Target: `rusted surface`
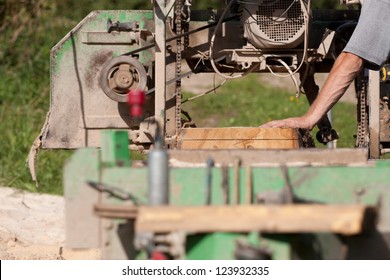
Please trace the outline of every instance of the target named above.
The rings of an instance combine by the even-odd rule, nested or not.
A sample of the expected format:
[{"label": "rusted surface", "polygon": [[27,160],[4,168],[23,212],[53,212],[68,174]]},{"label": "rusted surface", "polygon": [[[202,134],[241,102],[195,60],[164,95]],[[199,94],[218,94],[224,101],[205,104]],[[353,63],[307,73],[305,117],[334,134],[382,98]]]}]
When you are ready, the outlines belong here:
[{"label": "rusted surface", "polygon": [[102,50],[104,51],[94,53],[93,56],[89,62],[89,65],[87,66],[88,70],[85,74],[85,80],[87,88],[96,89],[97,84],[96,82],[101,70],[103,65],[110,59],[114,56],[112,50]]}]

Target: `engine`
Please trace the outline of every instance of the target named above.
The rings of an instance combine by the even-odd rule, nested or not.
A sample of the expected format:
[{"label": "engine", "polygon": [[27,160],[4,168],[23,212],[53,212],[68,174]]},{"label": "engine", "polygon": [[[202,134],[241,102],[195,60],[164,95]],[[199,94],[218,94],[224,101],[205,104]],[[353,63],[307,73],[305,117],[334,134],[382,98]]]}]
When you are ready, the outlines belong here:
[{"label": "engine", "polygon": [[307,1],[297,0],[245,0],[240,2],[242,9],[242,14],[241,19],[244,30],[244,36],[250,44],[259,49],[280,48],[294,48],[303,42],[308,19],[307,6]]}]

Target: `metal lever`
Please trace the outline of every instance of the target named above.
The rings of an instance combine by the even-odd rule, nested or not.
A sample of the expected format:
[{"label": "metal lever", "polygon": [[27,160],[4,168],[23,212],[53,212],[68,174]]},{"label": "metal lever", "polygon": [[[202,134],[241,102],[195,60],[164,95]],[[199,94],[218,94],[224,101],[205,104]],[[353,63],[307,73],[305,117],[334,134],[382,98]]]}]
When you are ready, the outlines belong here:
[{"label": "metal lever", "polygon": [[320,143],[325,144],[326,144],[332,141],[339,139],[339,137],[336,131],[334,129],[324,126],[326,127],[322,127],[318,132],[317,131],[316,138]]},{"label": "metal lever", "polygon": [[214,160],[210,157],[209,157],[206,162],[207,166],[206,185],[206,205],[211,205],[212,195],[211,196],[212,180],[212,169],[214,165]]},{"label": "metal lever", "polygon": [[99,182],[96,182],[88,181],[87,184],[94,189],[100,192],[104,192],[108,194],[113,197],[120,199],[124,201],[129,200],[133,201],[134,204],[138,206],[139,202],[136,197],[135,197],[131,194],[126,192],[120,188],[119,188],[112,186],[107,185]]},{"label": "metal lever", "polygon": [[117,32],[126,31],[132,31],[138,28],[138,22],[124,22],[122,23],[118,21],[113,23],[111,19],[108,19],[107,22],[107,32],[110,33],[113,31],[119,31]]}]

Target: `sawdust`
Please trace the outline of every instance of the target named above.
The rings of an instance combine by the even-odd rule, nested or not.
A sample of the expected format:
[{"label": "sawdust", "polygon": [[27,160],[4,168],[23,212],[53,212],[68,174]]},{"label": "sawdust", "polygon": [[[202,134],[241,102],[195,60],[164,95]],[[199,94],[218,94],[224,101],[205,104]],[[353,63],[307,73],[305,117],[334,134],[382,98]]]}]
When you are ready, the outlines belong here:
[{"label": "sawdust", "polygon": [[25,259],[40,260],[75,259],[85,259],[89,260],[101,258],[101,253],[99,249],[77,250],[68,249],[64,248],[65,240],[65,230],[64,197],[31,193],[10,188],[4,188],[0,187],[0,259],[5,260],[27,260]]}]

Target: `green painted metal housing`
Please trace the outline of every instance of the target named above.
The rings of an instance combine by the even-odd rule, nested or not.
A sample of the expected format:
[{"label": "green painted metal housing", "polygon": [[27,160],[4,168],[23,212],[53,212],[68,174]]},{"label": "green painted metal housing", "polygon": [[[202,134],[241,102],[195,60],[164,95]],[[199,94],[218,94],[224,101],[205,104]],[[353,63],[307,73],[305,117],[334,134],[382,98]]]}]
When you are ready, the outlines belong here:
[{"label": "green painted metal housing", "polygon": [[[234,259],[236,246],[239,240],[270,252],[274,259],[287,259],[295,257],[306,258],[346,258],[341,248],[346,243],[354,245],[350,258],[363,258],[375,252],[380,244],[388,248],[385,241],[390,231],[390,180],[389,176],[390,162],[382,160],[358,166],[290,166],[252,167],[251,178],[253,189],[254,204],[258,197],[279,197],[289,183],[292,189],[295,203],[315,203],[340,205],[351,204],[359,204],[379,207],[379,218],[376,232],[371,234],[369,239],[368,236],[347,238],[334,236],[330,233],[288,235],[255,233],[255,239],[253,233],[218,233],[187,236],[186,259]],[[86,203],[82,192],[89,188],[84,183],[92,180],[121,190],[134,196],[140,204],[147,204],[147,167],[129,167],[111,164],[101,160],[102,153],[95,149],[83,149],[76,152],[67,165],[65,171],[65,193],[67,200],[67,210],[83,207],[93,216],[92,210],[95,203],[120,204],[132,202],[120,200],[104,193],[96,194],[93,202]],[[190,206],[205,205],[207,200],[207,169],[203,167],[183,168],[171,167],[170,172],[170,204],[175,205]],[[117,228],[127,223],[125,220],[117,220],[108,231],[97,224],[82,233],[74,225],[68,233],[72,236],[94,235],[94,233],[103,231],[108,236],[105,242],[101,240],[93,245],[111,248],[118,238]],[[223,169],[214,166],[211,170],[211,205],[224,205],[224,195],[222,186],[225,179]],[[112,134],[108,139],[114,143],[108,143],[104,158],[109,158],[111,163],[120,162],[129,152],[125,149],[118,150],[115,141],[123,143],[117,132]],[[246,168],[242,166],[239,170],[240,205],[245,203],[248,174]],[[229,167],[227,177],[230,195],[233,194],[235,171],[233,167]],[[372,245],[371,251],[362,251],[358,249],[368,240]],[[382,252],[377,258],[384,258],[389,256],[388,250]],[[134,255],[125,255],[124,258],[137,258],[136,250],[133,248]],[[104,257],[111,258],[117,255],[112,252]],[[228,203],[233,204],[233,197],[231,196]],[[127,242],[133,242],[129,234]],[[128,225],[131,233],[132,226]]]}]

